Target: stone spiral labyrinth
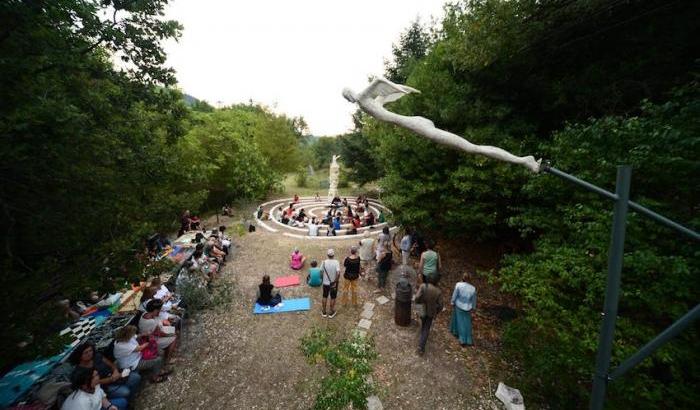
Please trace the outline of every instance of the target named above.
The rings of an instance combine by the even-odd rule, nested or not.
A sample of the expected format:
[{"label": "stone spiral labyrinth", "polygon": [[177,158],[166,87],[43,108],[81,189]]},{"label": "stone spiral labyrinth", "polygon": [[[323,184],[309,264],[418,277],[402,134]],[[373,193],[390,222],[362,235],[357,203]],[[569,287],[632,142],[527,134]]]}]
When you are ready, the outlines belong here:
[{"label": "stone spiral labyrinth", "polygon": [[[270,232],[301,239],[316,240],[339,240],[362,237],[367,230],[372,235],[378,235],[388,223],[377,223],[371,227],[362,227],[357,230],[357,234],[347,235],[351,227],[350,223],[341,224],[341,229],[336,231],[337,236],[327,236],[329,226],[320,224],[329,209],[329,201],[324,198],[317,200],[313,197],[301,197],[298,203],[294,204],[294,209],[298,211],[303,209],[309,218],[314,217],[319,221],[319,230],[318,236],[309,236],[307,227],[296,227],[283,224],[278,220],[280,213],[279,208],[285,209],[293,202],[293,198],[278,199],[261,204],[263,211],[263,218],[258,218],[256,213],[255,217],[257,225]],[[374,214],[376,218],[382,210],[386,216],[392,212],[376,199],[369,199],[369,208]],[[355,197],[349,200],[351,205],[355,205]],[[345,215],[346,211],[342,206],[339,210]],[[398,227],[390,227],[390,231],[394,232]]]}]

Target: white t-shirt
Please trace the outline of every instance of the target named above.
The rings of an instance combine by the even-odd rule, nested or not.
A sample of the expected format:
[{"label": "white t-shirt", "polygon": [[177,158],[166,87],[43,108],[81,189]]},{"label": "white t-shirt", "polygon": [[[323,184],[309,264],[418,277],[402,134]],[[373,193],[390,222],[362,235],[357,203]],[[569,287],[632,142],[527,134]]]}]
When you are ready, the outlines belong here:
[{"label": "white t-shirt", "polygon": [[114,355],[118,365],[120,369],[128,368],[134,371],[142,357],[141,352],[135,350],[139,345],[135,336],[127,342],[115,342],[114,347]]},{"label": "white t-shirt", "polygon": [[93,393],[89,393],[82,390],[78,390],[70,394],[63,403],[61,410],[100,410],[102,407],[102,400],[106,395],[99,385],[97,385]]},{"label": "white t-shirt", "polygon": [[323,283],[323,285],[329,285],[337,280],[340,268],[338,260],[334,259],[325,259],[320,266]]},{"label": "white t-shirt", "polygon": [[360,259],[365,261],[373,259],[372,248],[375,239],[369,238],[365,238],[360,241],[360,250],[359,248]]},{"label": "white t-shirt", "polygon": [[310,236],[318,236],[318,225],[313,223],[309,223],[308,225],[309,233]]},{"label": "white t-shirt", "polygon": [[170,293],[168,289],[165,285],[161,284],[161,285],[158,291],[155,293],[154,298],[158,299],[162,299],[168,295]]}]

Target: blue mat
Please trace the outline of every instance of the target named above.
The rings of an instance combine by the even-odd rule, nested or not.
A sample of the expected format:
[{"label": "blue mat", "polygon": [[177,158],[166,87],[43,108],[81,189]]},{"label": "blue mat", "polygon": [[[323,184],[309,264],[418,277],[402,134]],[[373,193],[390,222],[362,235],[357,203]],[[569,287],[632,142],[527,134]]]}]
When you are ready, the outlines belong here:
[{"label": "blue mat", "polygon": [[278,306],[266,308],[256,303],[254,307],[253,314],[265,314],[286,312],[299,311],[304,311],[309,310],[311,306],[311,302],[309,298],[290,299],[284,300],[282,302],[283,307]]}]

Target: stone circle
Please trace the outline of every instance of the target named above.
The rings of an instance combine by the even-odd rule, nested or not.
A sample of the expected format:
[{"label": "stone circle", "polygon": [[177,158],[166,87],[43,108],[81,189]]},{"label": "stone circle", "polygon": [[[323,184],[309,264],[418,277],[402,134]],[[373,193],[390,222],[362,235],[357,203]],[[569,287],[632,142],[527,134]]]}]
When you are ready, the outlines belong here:
[{"label": "stone circle", "polygon": [[[355,238],[361,238],[367,230],[372,235],[378,235],[388,223],[378,223],[370,227],[362,227],[357,229],[357,234],[347,235],[351,224],[347,223],[341,225],[341,229],[336,231],[337,236],[326,236],[328,227],[325,225],[319,225],[319,231],[318,236],[308,236],[308,227],[298,227],[283,224],[277,220],[280,212],[279,208],[285,209],[293,202],[293,198],[283,198],[266,202],[260,205],[263,210],[263,215],[267,215],[270,217],[266,219],[257,218],[257,211],[255,217],[257,225],[269,232],[299,239],[314,240],[339,240]],[[329,201],[324,198],[317,200],[313,197],[300,197],[298,202],[294,204],[294,209],[298,210],[303,208],[306,214],[310,217],[315,217],[320,221],[329,209]],[[374,199],[368,199],[369,204],[369,208],[375,215],[379,215],[380,211],[384,211],[386,216],[392,212],[378,200]],[[391,232],[397,231],[398,227],[390,227]],[[354,197],[348,201],[354,202]]]}]

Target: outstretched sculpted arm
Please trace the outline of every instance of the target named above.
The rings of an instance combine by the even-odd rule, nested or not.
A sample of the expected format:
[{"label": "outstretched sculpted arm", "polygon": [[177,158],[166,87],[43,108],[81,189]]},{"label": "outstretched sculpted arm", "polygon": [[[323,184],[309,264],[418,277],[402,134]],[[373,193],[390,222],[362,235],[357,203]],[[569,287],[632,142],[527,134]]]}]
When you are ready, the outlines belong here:
[{"label": "outstretched sculpted arm", "polygon": [[387,102],[394,101],[409,93],[419,92],[412,88],[395,84],[383,78],[377,78],[366,89],[354,97],[359,106],[367,113],[380,120],[405,128],[430,139],[438,143],[462,150],[469,153],[484,155],[502,161],[523,165],[535,173],[539,172],[541,160],[537,161],[533,156],[518,157],[503,149],[496,147],[484,145],[476,145],[455,134],[436,128],[433,122],[423,117],[415,116],[403,116],[387,110],[382,106]]}]

